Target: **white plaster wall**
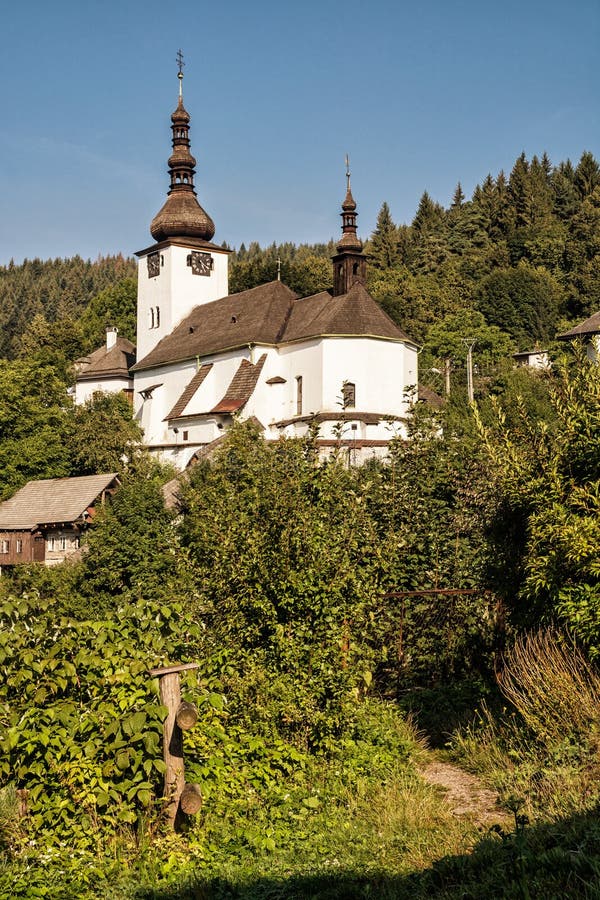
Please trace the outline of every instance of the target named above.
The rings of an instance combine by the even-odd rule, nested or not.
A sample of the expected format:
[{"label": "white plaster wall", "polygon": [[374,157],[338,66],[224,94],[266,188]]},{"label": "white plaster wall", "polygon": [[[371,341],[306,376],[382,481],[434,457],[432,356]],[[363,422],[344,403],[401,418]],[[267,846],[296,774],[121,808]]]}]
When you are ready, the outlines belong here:
[{"label": "white plaster wall", "polygon": [[[195,307],[228,295],[228,253],[210,250],[215,266],[208,276],[194,275],[191,267],[187,265],[188,254],[199,248],[170,245],[158,251],[162,259],[160,275],[149,279],[147,268],[147,257],[153,250],[138,259],[137,339],[137,360],[143,359],[158,342],[172,331]],[[151,308],[160,308],[160,327],[151,328]]]},{"label": "white plaster wall", "polygon": [[[164,420],[197,371],[196,360],[189,361],[135,373],[135,384],[134,405],[136,416],[144,431],[144,442],[151,444],[174,443],[180,441],[183,430],[188,430],[188,441],[210,442],[221,433],[216,424],[221,418],[217,416],[209,420],[183,420],[174,424],[178,429],[177,435]],[[213,367],[184,410],[184,414],[191,416],[211,410],[223,397],[242,360],[250,358],[250,349],[243,348],[236,351],[230,351],[202,361],[213,363]],[[140,393],[155,384],[160,384],[145,401]]]},{"label": "white plaster wall", "polygon": [[600,358],[600,335],[594,335],[591,339],[586,348],[586,352],[587,356],[592,362],[597,362]]},{"label": "white plaster wall", "polygon": [[[323,395],[323,341],[316,339],[305,343],[293,344],[281,346],[278,351],[280,370],[272,374],[278,374],[286,379],[286,389],[283,393],[283,413],[281,417],[285,419],[295,417],[297,413],[297,386],[296,377],[301,376],[303,380],[302,387],[302,415],[307,415],[321,411]],[[277,420],[274,416],[270,418],[271,422]]]},{"label": "white plaster wall", "polygon": [[[342,412],[342,385],[344,381],[354,382],[356,389],[356,411],[403,416],[408,411],[404,397],[408,374],[416,369],[416,357],[405,344],[367,338],[328,338],[323,341],[324,367],[323,410],[334,412]],[[406,360],[414,356],[413,367]]]},{"label": "white plaster wall", "polygon": [[95,392],[116,393],[124,390],[133,388],[133,380],[126,377],[116,376],[108,378],[86,381],[77,381],[75,385],[75,403],[79,405],[83,404],[93,396]]}]

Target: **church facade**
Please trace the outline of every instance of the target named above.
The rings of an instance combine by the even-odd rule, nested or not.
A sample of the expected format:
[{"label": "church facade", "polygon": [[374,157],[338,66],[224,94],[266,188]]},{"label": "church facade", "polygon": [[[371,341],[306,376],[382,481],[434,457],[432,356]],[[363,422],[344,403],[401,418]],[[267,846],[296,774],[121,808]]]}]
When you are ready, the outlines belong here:
[{"label": "church facade", "polygon": [[[228,289],[228,250],[214,243],[215,224],[198,201],[194,185],[196,162],[190,151],[190,117],[183,105],[181,72],[178,104],[172,116],[172,153],[169,159],[170,185],[166,201],[151,223],[152,245],[138,252],[137,361],[127,370],[135,417],[143,428],[145,445],[182,470],[223,435],[235,418],[255,420],[267,440],[303,435],[312,427],[318,426],[318,441],[324,452],[335,446],[347,447],[354,461],[385,453],[390,438],[404,434],[417,388],[417,346],[383,311],[366,289],[366,259],[356,226],[357,213],[347,173],[347,188],[341,211],[342,232],[333,261],[333,290],[302,298],[278,280],[230,296]],[[77,377],[76,397],[87,396],[105,354],[102,350],[92,355]],[[105,376],[102,390],[123,389],[115,374],[114,386]],[[109,336],[114,361],[115,337]]]}]

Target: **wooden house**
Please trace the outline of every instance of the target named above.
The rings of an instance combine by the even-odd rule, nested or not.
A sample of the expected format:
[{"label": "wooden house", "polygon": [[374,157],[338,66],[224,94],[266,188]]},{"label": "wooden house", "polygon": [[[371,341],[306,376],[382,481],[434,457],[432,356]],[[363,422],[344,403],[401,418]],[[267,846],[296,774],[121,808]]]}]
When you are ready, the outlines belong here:
[{"label": "wooden house", "polygon": [[81,536],[93,519],[97,506],[104,504],[120,483],[115,473],[98,475],[38,480],[29,482],[9,499],[0,504],[0,567],[34,563],[54,565],[74,556],[79,549]]}]

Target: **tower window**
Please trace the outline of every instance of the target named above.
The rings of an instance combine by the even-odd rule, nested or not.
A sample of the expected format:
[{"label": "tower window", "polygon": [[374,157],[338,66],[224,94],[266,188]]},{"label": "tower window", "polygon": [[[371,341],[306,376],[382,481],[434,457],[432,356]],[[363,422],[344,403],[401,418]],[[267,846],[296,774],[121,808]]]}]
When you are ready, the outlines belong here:
[{"label": "tower window", "polygon": [[152,329],[155,327],[154,309],[152,306],[149,310],[149,328]]},{"label": "tower window", "polygon": [[296,415],[302,415],[303,399],[303,380],[302,376],[296,376]]},{"label": "tower window", "polygon": [[160,325],[160,310],[158,306],[156,306],[155,311],[155,326],[157,329]]},{"label": "tower window", "polygon": [[343,408],[346,409],[355,407],[356,399],[356,393],[355,384],[346,380],[342,386],[342,390]]},{"label": "tower window", "polygon": [[356,261],[353,265],[353,267],[352,272],[353,270],[353,275],[357,275],[358,273],[358,269],[359,267],[357,262]]}]

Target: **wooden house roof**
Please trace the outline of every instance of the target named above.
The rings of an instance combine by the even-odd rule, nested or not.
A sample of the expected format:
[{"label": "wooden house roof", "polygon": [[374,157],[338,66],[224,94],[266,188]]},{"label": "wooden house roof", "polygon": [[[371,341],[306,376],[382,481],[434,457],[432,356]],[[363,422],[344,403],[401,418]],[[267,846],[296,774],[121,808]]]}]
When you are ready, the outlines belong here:
[{"label": "wooden house roof", "polygon": [[411,340],[392,320],[372,297],[361,283],[355,283],[347,293],[335,296],[326,291],[293,302],[291,313],[282,336],[282,342],[291,342],[321,336],[369,336],[401,341]]},{"label": "wooden house roof", "polygon": [[563,334],[557,335],[557,339],[562,340],[571,340],[588,335],[592,335],[600,333],[600,311],[598,311],[583,322]]},{"label": "wooden house roof", "polygon": [[354,284],[347,293],[333,297],[328,290],[302,299],[280,281],[272,282],[195,307],[187,317],[148,354],[133,367],[134,372],[199,357],[204,357],[251,344],[273,345],[310,339],[321,336],[367,336],[406,342],[411,340],[391,319],[360,283]]},{"label": "wooden house roof", "polygon": [[117,473],[67,478],[44,479],[29,482],[9,499],[0,504],[0,530],[31,529],[49,524],[74,522],[81,518],[86,509],[91,506],[102,492],[117,483]]},{"label": "wooden house roof", "polygon": [[128,377],[130,369],[136,361],[135,345],[125,338],[118,337],[114,346],[109,349],[104,345],[86,357],[81,358],[75,362],[78,371],[77,376],[77,381],[113,376],[120,376]]},{"label": "wooden house roof", "polygon": [[135,371],[152,368],[171,363],[215,354],[224,350],[246,346],[251,343],[272,344],[277,343],[296,294],[279,281],[273,281],[246,291],[195,307],[187,317],[148,354],[133,367]]}]

